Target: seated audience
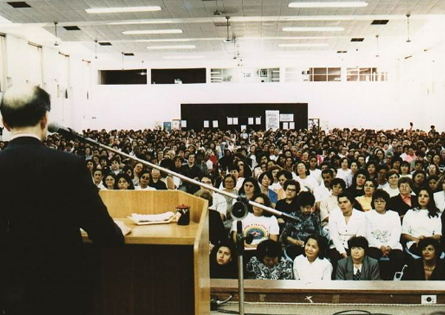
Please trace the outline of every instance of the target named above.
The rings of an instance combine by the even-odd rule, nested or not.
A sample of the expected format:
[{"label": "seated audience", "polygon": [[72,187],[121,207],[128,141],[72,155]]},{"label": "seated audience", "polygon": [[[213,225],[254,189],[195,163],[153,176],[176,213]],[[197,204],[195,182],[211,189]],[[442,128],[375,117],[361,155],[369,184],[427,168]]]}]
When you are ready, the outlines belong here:
[{"label": "seated audience", "polygon": [[364,236],[356,236],[348,239],[348,245],[350,252],[350,256],[339,261],[337,266],[335,280],[380,280],[379,264],[377,260],[367,256],[368,242]]},{"label": "seated audience", "polygon": [[427,188],[423,188],[419,190],[418,199],[418,206],[408,211],[404,217],[402,223],[402,237],[406,242],[406,248],[408,253],[415,256],[421,256],[421,251],[418,245],[420,240],[427,237],[431,237],[437,240],[440,240],[442,233],[442,225],[439,211],[435,205],[432,193]]},{"label": "seated audience", "polygon": [[214,246],[212,250],[209,258],[210,262],[210,278],[235,279],[238,277],[237,268],[237,264],[236,253],[235,249],[231,243],[227,241],[222,241]]},{"label": "seated audience", "polygon": [[417,259],[412,260],[408,265],[408,267],[404,274],[403,280],[445,280],[445,260],[439,258],[442,252],[439,241],[431,237],[427,237],[420,240],[418,246],[419,250],[421,253],[421,257]]},{"label": "seated audience", "polygon": [[372,196],[376,189],[378,185],[376,180],[374,179],[367,179],[363,187],[364,187],[364,194],[360,196],[356,197],[356,199],[360,206],[362,211],[366,212],[370,210],[371,210],[372,206],[371,207]]},{"label": "seated audience", "polygon": [[133,183],[131,179],[128,175],[127,173],[122,172],[117,175],[116,178],[114,186],[115,191],[116,190],[134,190],[134,188]]},{"label": "seated audience", "polygon": [[312,193],[303,190],[298,197],[298,201],[300,208],[298,211],[291,213],[298,221],[291,221],[287,222],[282,233],[281,238],[282,242],[286,245],[286,254],[292,261],[296,257],[304,253],[304,242],[308,236],[313,234],[320,235],[321,231],[320,216],[312,211],[315,203],[315,198]]},{"label": "seated audience", "polygon": [[304,246],[304,253],[296,257],[293,264],[294,279],[304,281],[305,283],[315,281],[321,281],[319,280],[327,281],[331,280],[332,273],[333,269],[331,264],[327,258],[326,258],[327,242],[326,238],[317,234],[312,234],[306,238]]},{"label": "seated audience", "polygon": [[[247,217],[242,220],[242,230],[244,236],[251,235],[253,236],[253,240],[251,244],[245,244],[245,247],[254,249],[257,248],[258,244],[264,240],[269,239],[276,241],[278,241],[279,229],[278,223],[276,217],[260,208],[250,205],[248,206],[249,212]],[[259,193],[252,198],[252,201],[270,207],[270,200],[266,195]],[[231,232],[234,242],[236,242],[237,221],[234,221],[232,227]]]},{"label": "seated audience", "polygon": [[252,257],[247,264],[246,271],[247,278],[253,279],[272,280],[292,280],[293,278],[292,262],[282,256],[281,246],[279,242],[272,240],[264,240],[259,244],[256,252],[256,256]]},{"label": "seated audience", "polygon": [[401,219],[402,219],[408,210],[414,208],[418,205],[417,200],[417,196],[412,195],[412,182],[411,178],[405,177],[401,177],[398,181],[399,194],[396,196],[390,199],[389,209],[396,211],[399,215]]},{"label": "seated audience", "polygon": [[390,198],[388,193],[381,189],[377,189],[373,195],[372,200],[372,210],[366,213],[367,233],[366,237],[369,242],[368,256],[373,258],[379,260],[381,277],[385,280],[392,280],[394,276],[395,272],[401,271],[404,265],[404,258],[402,246],[400,243],[401,231],[401,224],[400,219],[397,213],[388,209],[389,202]]}]

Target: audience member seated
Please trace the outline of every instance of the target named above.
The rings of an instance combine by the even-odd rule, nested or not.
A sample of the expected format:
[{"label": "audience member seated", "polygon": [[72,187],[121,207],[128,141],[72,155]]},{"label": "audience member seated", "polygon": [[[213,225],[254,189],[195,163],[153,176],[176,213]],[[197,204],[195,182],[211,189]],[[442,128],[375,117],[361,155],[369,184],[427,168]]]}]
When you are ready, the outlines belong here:
[{"label": "audience member seated", "polygon": [[398,181],[400,176],[396,170],[389,170],[386,175],[388,183],[388,185],[384,188],[383,189],[389,194],[390,198],[397,196],[399,194]]},{"label": "audience member seated", "polygon": [[351,194],[354,198],[358,196],[360,196],[364,194],[364,185],[367,178],[369,178],[369,175],[367,171],[363,169],[359,169],[354,176],[352,182],[352,184],[346,191]]},{"label": "audience member seated", "polygon": [[409,254],[420,257],[421,255],[421,250],[419,247],[419,241],[427,237],[431,237],[437,240],[440,240],[442,233],[442,225],[439,213],[440,213],[436,206],[431,192],[425,188],[419,190],[418,199],[419,206],[408,211],[402,220],[402,237],[406,242],[406,249]]},{"label": "audience member seated", "polygon": [[322,280],[327,281],[331,280],[333,269],[332,265],[326,257],[327,241],[325,237],[317,234],[312,234],[307,237],[304,246],[304,253],[296,257],[293,264],[294,279],[304,281],[305,283]]},{"label": "audience member seated", "polygon": [[395,272],[401,271],[404,265],[404,257],[402,245],[400,244],[401,230],[401,226],[400,219],[397,213],[388,209],[390,198],[388,193],[381,189],[377,189],[373,195],[372,200],[372,210],[366,213],[367,233],[366,237],[369,242],[368,256],[373,258],[379,260],[380,271],[382,279],[387,280],[392,280],[394,276]]},{"label": "audience member seated", "polygon": [[150,171],[144,169],[140,171],[139,171],[138,175],[139,181],[138,186],[135,186],[135,190],[157,190],[154,188],[149,186],[150,178]]},{"label": "audience member seated", "polygon": [[354,208],[353,207],[354,199],[348,192],[344,192],[338,195],[339,211],[332,211],[329,218],[329,228],[330,238],[332,242],[328,255],[335,270],[335,268],[338,260],[348,257],[347,248],[348,250],[348,241],[351,237],[358,236],[366,236],[366,222],[365,213]]},{"label": "audience member seated", "polygon": [[259,244],[256,252],[256,256],[252,257],[247,264],[246,271],[247,278],[253,279],[270,280],[293,280],[293,275],[292,262],[283,257],[281,249],[281,245],[279,242],[272,240],[264,240]]},{"label": "audience member seated", "polygon": [[380,280],[379,262],[375,259],[367,256],[368,242],[364,236],[356,236],[348,239],[348,245],[350,252],[350,256],[339,261],[337,266],[335,280]]},{"label": "audience member seated", "polygon": [[286,222],[281,238],[282,242],[286,245],[286,255],[293,261],[298,256],[304,253],[304,242],[308,236],[313,234],[320,235],[321,233],[320,216],[312,211],[315,203],[315,198],[312,193],[303,190],[298,197],[298,201],[300,208],[298,211],[291,213],[298,221],[292,221]]},{"label": "audience member seated", "polygon": [[320,204],[320,217],[322,229],[322,233],[325,237],[329,237],[329,228],[328,226],[330,213],[335,210],[339,210],[338,203],[338,195],[346,189],[346,185],[343,179],[339,178],[335,178],[330,182],[331,189],[330,196],[322,200]]},{"label": "audience member seated", "polygon": [[420,240],[418,246],[419,250],[421,253],[421,257],[417,259],[412,260],[408,265],[408,267],[404,274],[403,280],[445,280],[445,260],[439,258],[442,252],[441,250],[439,241],[431,237],[427,237]]},{"label": "audience member seated", "polygon": [[[296,181],[292,179],[284,181],[285,198],[278,201],[275,208],[280,211],[289,214],[298,211],[299,208],[298,199],[297,197],[300,191],[300,184]],[[278,222],[281,226],[284,225],[284,221],[282,218],[278,218]]]},{"label": "audience member seated", "polygon": [[362,211],[366,212],[372,209],[371,203],[373,194],[375,191],[378,185],[377,181],[374,179],[368,179],[365,181],[364,188],[364,194],[361,196],[356,197],[356,199],[360,206]]},{"label": "audience member seated", "polygon": [[418,203],[417,202],[417,196],[412,195],[412,182],[411,178],[405,177],[401,177],[398,181],[399,194],[396,196],[390,199],[389,209],[396,211],[399,215],[402,220],[408,210],[417,207]]},{"label": "audience member seated", "polygon": [[98,187],[98,189],[102,190],[106,189],[106,188],[102,182],[103,178],[103,172],[101,168],[98,168],[96,167],[93,172],[93,180],[94,184]]},{"label": "audience member seated", "polygon": [[103,178],[103,183],[106,189],[109,190],[114,190],[114,186],[116,181],[116,179],[113,173],[111,173],[107,175]]},{"label": "audience member seated", "polygon": [[271,185],[273,179],[272,175],[268,172],[264,172],[259,175],[258,180],[259,185],[262,193],[266,194],[269,198],[271,201],[272,206],[275,207],[276,204],[278,200],[278,194],[268,187]]},{"label": "audience member seated", "polygon": [[156,189],[157,190],[167,190],[167,186],[163,180],[162,182],[161,176],[161,172],[157,169],[153,168],[151,171],[151,175],[150,179],[149,186]]},{"label": "audience member seated", "polygon": [[214,246],[211,252],[209,260],[210,260],[210,278],[235,279],[238,277],[236,252],[234,246],[230,242],[226,241],[222,241]]},{"label": "audience member seated", "polygon": [[[246,248],[256,249],[259,243],[264,240],[269,239],[276,241],[278,241],[279,229],[278,223],[276,217],[260,208],[248,205],[249,212],[246,217],[242,221],[242,231],[244,236],[251,235],[253,236],[253,240],[251,244],[245,244]],[[270,199],[265,195],[261,193],[256,195],[252,199],[252,201],[270,207]],[[234,242],[236,242],[237,221],[234,221],[232,227],[231,232]]]},{"label": "audience member seated", "polygon": [[251,177],[245,179],[239,191],[239,196],[247,199],[248,200],[252,200],[252,199],[256,194],[261,193],[261,191],[257,181],[253,178]]},{"label": "audience member seated", "polygon": [[128,175],[127,173],[122,173],[124,172],[117,174],[114,186],[115,191],[116,190],[134,190],[133,182],[132,181]]}]

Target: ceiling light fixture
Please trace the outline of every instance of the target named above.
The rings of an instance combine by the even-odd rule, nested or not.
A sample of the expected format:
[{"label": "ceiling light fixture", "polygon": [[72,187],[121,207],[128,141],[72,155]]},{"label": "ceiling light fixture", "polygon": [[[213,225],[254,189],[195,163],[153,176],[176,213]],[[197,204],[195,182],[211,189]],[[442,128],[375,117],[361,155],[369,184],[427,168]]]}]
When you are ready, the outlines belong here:
[{"label": "ceiling light fixture", "polygon": [[194,49],[197,47],[194,45],[173,45],[171,46],[151,46],[145,47],[149,50],[162,50],[179,49]]},{"label": "ceiling light fixture", "polygon": [[283,48],[301,47],[326,47],[330,45],[327,43],[295,43],[293,44],[279,44],[278,47]]},{"label": "ceiling light fixture", "polygon": [[368,6],[368,3],[359,1],[358,2],[354,2],[348,1],[350,2],[294,2],[289,4],[290,9],[291,8],[351,8],[364,7]]},{"label": "ceiling light fixture", "polygon": [[286,27],[282,29],[285,32],[330,32],[342,31],[346,30],[342,27]]},{"label": "ceiling light fixture", "polygon": [[[146,39],[142,40],[135,40],[135,42],[149,43],[152,42],[189,42],[193,40],[194,39]],[[197,40],[196,38],[195,40]]]},{"label": "ceiling light fixture", "polygon": [[144,20],[142,21],[127,21],[111,22],[105,23],[108,25],[130,25],[149,24],[167,24],[174,23],[174,21],[172,20]]},{"label": "ceiling light fixture", "polygon": [[98,41],[99,40],[95,40],[95,59],[98,59],[97,53]]},{"label": "ceiling light fixture", "polygon": [[127,35],[150,35],[169,34],[181,34],[184,32],[180,29],[167,29],[165,30],[139,30],[127,31],[123,31],[122,34]]},{"label": "ceiling light fixture", "polygon": [[162,58],[169,60],[175,60],[192,59],[203,59],[206,57],[204,56],[165,56]]},{"label": "ceiling light fixture", "polygon": [[86,12],[90,14],[100,14],[117,13],[121,13],[142,12],[146,12],[161,11],[161,7],[157,6],[144,6],[142,7],[123,7],[103,8],[95,8],[85,9]]},{"label": "ceiling light fixture", "polygon": [[376,38],[377,48],[377,52],[376,56],[378,59],[379,55],[379,36],[377,33]]}]

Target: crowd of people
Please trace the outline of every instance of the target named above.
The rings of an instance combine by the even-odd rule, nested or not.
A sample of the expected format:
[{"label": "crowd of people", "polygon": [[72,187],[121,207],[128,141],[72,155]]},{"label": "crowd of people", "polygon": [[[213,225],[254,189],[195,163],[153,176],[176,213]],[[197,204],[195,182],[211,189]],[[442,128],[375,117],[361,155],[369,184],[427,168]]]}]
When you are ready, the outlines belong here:
[{"label": "crowd of people", "polygon": [[[84,135],[128,155],[157,164],[172,171],[293,216],[293,220],[277,217],[260,208],[249,206],[249,214],[242,221],[243,236],[251,235],[252,242],[245,242],[247,262],[245,270],[248,277],[258,279],[298,279],[306,281],[341,279],[352,280],[402,279],[417,280],[445,280],[445,263],[443,257],[445,221],[445,133],[440,133],[432,126],[429,132],[411,129],[377,130],[351,129],[313,130],[226,131],[136,130],[107,131],[85,130]],[[233,199],[186,182],[177,177],[146,166],[116,153],[53,133],[43,144],[51,148],[83,156],[94,183],[99,189],[148,190],[177,189],[209,199],[210,210],[211,277],[233,278],[237,276],[235,251],[236,225],[231,216]],[[0,141],[0,150],[8,144]]]}]

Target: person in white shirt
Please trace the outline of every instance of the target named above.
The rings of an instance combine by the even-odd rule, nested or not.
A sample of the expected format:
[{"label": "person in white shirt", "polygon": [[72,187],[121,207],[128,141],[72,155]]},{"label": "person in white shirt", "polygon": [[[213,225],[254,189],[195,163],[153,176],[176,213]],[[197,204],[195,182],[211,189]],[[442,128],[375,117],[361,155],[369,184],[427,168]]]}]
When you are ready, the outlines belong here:
[{"label": "person in white shirt", "polygon": [[387,210],[390,202],[390,197],[388,193],[381,189],[377,189],[373,195],[371,204],[373,209],[366,213],[367,233],[366,237],[369,242],[368,256],[373,258],[379,260],[381,278],[385,280],[393,280],[395,272],[401,271],[404,265],[404,255],[402,250],[402,246],[400,242],[401,232],[401,224],[398,212]]},{"label": "person in white shirt", "polygon": [[322,183],[322,172],[318,167],[317,169],[318,163],[318,161],[316,156],[315,155],[311,155],[309,159],[309,168],[310,174],[317,182],[320,186]]},{"label": "person in white shirt", "polygon": [[341,178],[345,181],[347,188],[351,186],[352,182],[352,178],[353,178],[351,169],[349,168],[350,166],[350,162],[348,158],[345,157],[341,159],[341,169],[340,167],[337,171],[337,178]]},{"label": "person in white shirt", "polygon": [[329,219],[329,227],[330,237],[332,241],[328,255],[335,269],[338,260],[348,257],[347,248],[348,250],[348,240],[354,236],[366,236],[366,222],[365,213],[353,208],[354,198],[348,192],[342,192],[338,197],[338,202],[340,210],[331,212]]},{"label": "person in white shirt", "polygon": [[431,237],[437,240],[440,240],[442,233],[442,224],[440,216],[440,212],[435,205],[432,193],[427,188],[421,188],[418,195],[418,202],[419,206],[408,211],[403,218],[402,227],[402,238],[407,241],[406,248],[410,254],[420,257],[421,255],[420,249],[417,247],[420,240],[426,237]]},{"label": "person in white shirt", "polygon": [[438,184],[438,189],[440,189],[441,190],[435,193],[434,194],[434,200],[437,207],[440,211],[442,213],[444,212],[445,206],[445,176],[442,176]]},{"label": "person in white shirt", "polygon": [[152,187],[149,186],[150,179],[151,173],[150,175],[150,171],[144,169],[139,172],[139,181],[138,186],[135,186],[135,190],[151,190],[155,191],[156,189]]},{"label": "person in white shirt", "polygon": [[[253,236],[253,240],[251,244],[245,244],[246,249],[250,248],[255,249],[263,240],[268,239],[278,241],[279,227],[276,217],[260,208],[249,206],[249,212],[246,218],[242,219],[242,231],[244,236],[251,235]],[[251,200],[255,202],[270,207],[271,205],[269,198],[264,194],[260,193],[255,195]],[[230,231],[234,241],[236,242],[237,221],[233,221],[232,227]]]},{"label": "person in white shirt", "polygon": [[[215,193],[211,190],[203,187],[200,189],[204,190],[209,191],[212,197],[212,205],[208,208],[211,210],[215,210],[220,214],[222,221],[224,221],[227,215],[227,204],[226,200],[221,194]],[[210,175],[203,175],[201,178],[201,183],[208,185],[213,187],[213,184],[212,179]]]},{"label": "person in white shirt", "polygon": [[320,205],[321,201],[327,198],[331,195],[331,185],[330,187],[331,182],[334,178],[334,173],[332,169],[326,169],[324,170],[323,170],[321,175],[322,175],[323,182],[317,189],[317,194],[315,195],[316,201],[316,208],[320,210]]},{"label": "person in white shirt", "polygon": [[384,188],[383,189],[389,194],[391,198],[396,196],[399,194],[398,183],[399,176],[398,172],[394,170],[390,170],[386,175],[388,181],[388,185]]},{"label": "person in white shirt", "polygon": [[318,184],[316,180],[311,176],[309,171],[305,163],[301,161],[297,163],[296,162],[295,168],[297,176],[297,177],[293,179],[297,180],[300,184],[301,190],[304,191],[308,191],[315,195],[319,193],[317,192],[318,186]]},{"label": "person in white shirt", "polygon": [[103,173],[102,169],[98,168],[95,168],[93,172],[93,181],[96,186],[101,190],[105,190],[106,188],[103,184],[102,182],[103,178]]},{"label": "person in white shirt", "polygon": [[304,254],[300,255],[295,258],[293,266],[294,278],[296,280],[300,280],[306,283],[316,281],[330,281],[332,276],[333,267],[327,258],[325,258],[327,246],[327,240],[322,236],[314,234],[307,237],[304,246]]},{"label": "person in white shirt", "polygon": [[320,206],[320,216],[322,228],[322,234],[330,240],[329,231],[329,225],[328,225],[330,213],[336,210],[339,210],[338,201],[338,195],[346,190],[346,185],[343,179],[339,178],[335,178],[330,182],[331,190],[330,195],[321,201]]}]

